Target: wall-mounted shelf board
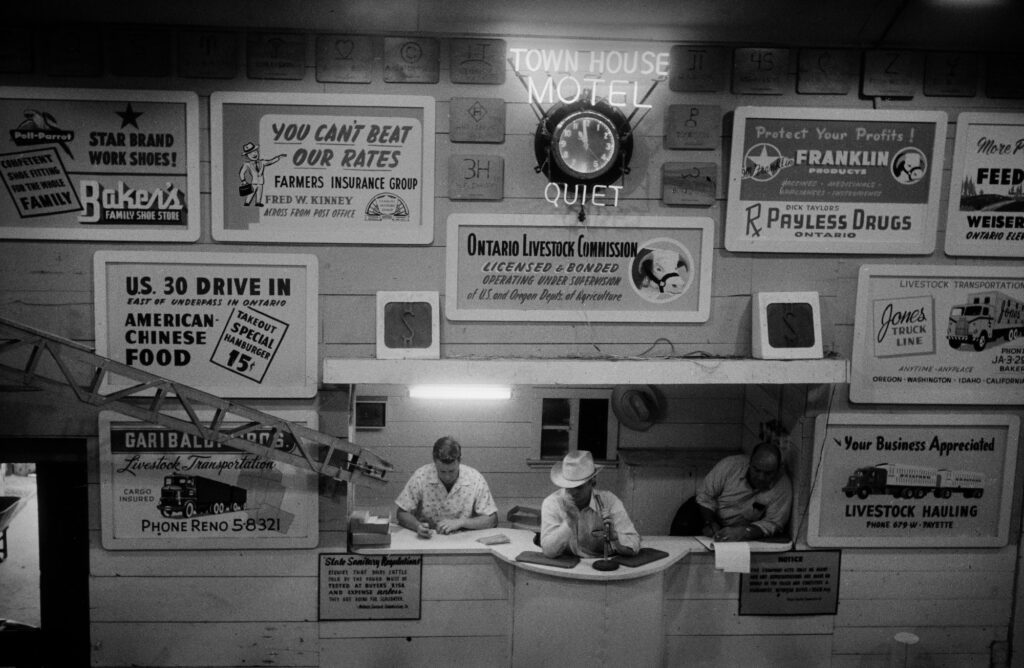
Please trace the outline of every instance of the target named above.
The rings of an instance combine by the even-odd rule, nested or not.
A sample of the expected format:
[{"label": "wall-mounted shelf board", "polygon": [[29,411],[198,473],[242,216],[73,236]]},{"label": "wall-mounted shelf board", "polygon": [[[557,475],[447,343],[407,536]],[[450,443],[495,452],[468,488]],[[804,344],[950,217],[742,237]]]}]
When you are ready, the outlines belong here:
[{"label": "wall-mounted shelf board", "polygon": [[539,385],[697,384],[820,384],[847,383],[849,379],[849,362],[841,359],[802,360],[716,359],[587,360],[574,359],[393,360],[327,358],[323,366],[323,384],[412,384],[435,383]]}]

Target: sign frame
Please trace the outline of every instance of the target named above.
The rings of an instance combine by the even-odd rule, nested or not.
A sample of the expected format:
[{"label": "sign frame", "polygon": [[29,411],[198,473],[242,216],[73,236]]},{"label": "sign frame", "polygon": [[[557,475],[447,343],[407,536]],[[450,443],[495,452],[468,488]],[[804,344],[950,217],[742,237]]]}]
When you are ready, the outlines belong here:
[{"label": "sign frame", "polygon": [[[812,484],[809,506],[807,542],[812,547],[878,547],[911,548],[960,547],[964,548],[1001,547],[1008,543],[1016,470],[1020,417],[1009,414],[838,413],[818,415],[815,422],[813,470],[817,472]],[[835,511],[827,512],[823,492],[826,479],[840,485],[853,471],[847,462],[838,462],[844,453],[879,446],[878,439],[883,439],[886,451],[873,456],[866,453],[865,464],[877,465],[881,462],[906,464],[909,468],[921,467],[919,458],[927,456],[925,469],[936,470],[935,457],[927,455],[933,447],[929,441],[914,442],[915,428],[927,435],[928,429],[935,428],[935,439],[942,428],[988,429],[1001,435],[1005,432],[1002,459],[991,463],[987,469],[1002,477],[987,477],[1001,492],[999,500],[988,512],[999,516],[989,520],[995,531],[979,536],[905,535],[875,535],[825,534],[826,525],[836,525],[825,518],[835,516]],[[883,524],[875,530],[918,528],[896,523],[924,522],[916,510],[932,503],[966,504],[966,494],[950,491],[950,496],[938,497],[938,491],[928,491],[925,496],[902,496],[899,500],[889,495],[876,496],[836,489],[836,496],[842,495],[841,502],[870,501],[873,508],[911,509],[909,513],[897,511],[864,518]],[[854,437],[850,442],[841,432],[844,427],[854,430],[874,427],[895,432],[902,428],[907,430],[886,441],[880,434],[875,440],[859,441]],[[992,494],[981,494],[978,503],[989,503]],[[940,513],[934,523],[953,523]],[[900,515],[907,519],[889,519],[881,515]],[[838,447],[838,451],[828,442],[830,438]],[[843,436],[842,440],[835,438],[835,432]],[[978,462],[968,462],[968,466],[977,466]],[[945,456],[949,456],[957,448],[952,448]],[[959,511],[948,516],[959,517]],[[947,472],[955,466],[945,466]]]},{"label": "sign frame", "polygon": [[[896,254],[928,255],[934,251],[939,211],[948,114],[938,111],[874,110],[740,106],[734,113],[724,244],[729,251],[742,252]],[[871,124],[857,145],[862,150],[847,150],[851,128],[857,138],[858,123]],[[793,148],[793,156],[775,145],[781,141],[815,148],[806,150]],[[756,192],[744,199],[744,183],[758,181],[747,190],[764,189],[768,195],[760,198]],[[748,127],[765,130],[747,146]],[[800,170],[769,185],[761,186],[796,166]],[[778,130],[755,125],[758,120],[779,124]],[[869,231],[891,235],[861,239]],[[923,161],[929,174],[916,177]],[[923,138],[918,142],[912,140],[920,126]],[[873,196],[876,201],[858,201],[856,197]],[[754,172],[745,179],[749,161]],[[796,184],[785,194],[786,183]],[[854,176],[864,177],[859,181],[847,181]],[[775,139],[771,133],[783,133]]]},{"label": "sign frame", "polygon": [[[397,620],[421,620],[422,614],[423,554],[369,555],[354,553],[320,553],[318,560],[318,621]],[[333,583],[329,573],[325,573],[325,569],[332,566],[348,567],[360,565],[369,570],[400,566],[417,568],[413,592],[409,592],[410,598],[414,600],[414,606],[408,604],[409,611],[403,614],[397,610],[392,613],[383,612],[373,613],[374,609],[386,610],[388,606],[369,607],[366,614],[353,614],[362,609],[356,601],[355,611],[333,610],[332,606],[340,606],[350,601],[332,601],[330,594],[330,584],[342,585],[343,582]],[[388,592],[398,589],[383,578],[379,586],[389,587]],[[344,564],[328,563],[335,559],[348,562]],[[371,567],[365,563],[374,561],[379,562]],[[355,564],[354,560],[362,560],[363,564]]]},{"label": "sign frame", "polygon": [[[188,216],[186,225],[170,228],[150,223],[112,227],[108,224],[96,227],[86,224],[41,228],[32,225],[0,226],[0,238],[14,239],[78,240],[132,242],[195,242],[200,238],[201,224],[199,113],[198,95],[191,91],[0,87],[0,101],[26,98],[39,101],[93,103],[123,102],[126,106],[118,129],[116,119],[111,126],[112,131],[102,133],[105,138],[120,135],[120,143],[111,143],[118,150],[105,152],[121,153],[122,161],[132,146],[124,146],[125,132],[120,132],[133,123],[137,129],[138,118],[146,113],[130,107],[131,103],[183,105],[184,145],[184,159],[173,158],[178,170],[174,175],[188,188],[183,198]],[[64,162],[71,154],[65,143],[57,141],[40,145],[49,148],[68,181],[81,188],[82,175],[98,174],[110,178],[112,173],[74,170],[70,175]],[[160,192],[170,174],[131,171],[126,161],[124,171],[116,175],[144,179],[148,174],[154,183],[161,177]],[[86,160],[84,145],[75,161]],[[91,133],[77,131],[87,142]],[[56,122],[63,126],[70,119],[56,118]],[[6,177],[4,192],[11,193]],[[6,153],[6,147],[0,147],[0,153]],[[171,133],[158,133],[163,136]]]},{"label": "sign frame", "polygon": [[[346,94],[215,92],[210,98],[211,142],[212,237],[218,242],[344,244],[431,244],[434,234],[435,98],[409,95],[350,95]],[[287,175],[291,180],[322,178],[323,185],[276,186],[271,196],[278,198],[283,206],[246,206],[240,194],[229,205],[226,187],[234,191],[240,182],[233,179],[245,156],[238,152],[253,143],[258,158],[272,173],[277,167],[273,157],[291,158],[292,167],[301,172],[320,172],[337,159],[349,159],[334,152],[348,150],[336,142],[322,149],[304,147],[303,140],[282,142],[277,145],[298,148],[269,149],[250,139],[259,137],[265,118],[276,116],[308,117],[318,113],[324,118],[355,118],[359,120],[403,118],[419,125],[419,141],[410,140],[419,160],[398,176],[393,171],[383,188],[377,188],[375,178],[365,177],[375,184],[341,190],[346,193],[355,193],[343,209],[334,202],[293,217],[298,196],[310,197],[313,190],[327,192],[331,180],[382,173],[387,165],[311,176]],[[392,168],[400,164],[402,147],[409,132],[388,135],[402,140],[399,144],[388,143]],[[225,129],[225,110],[246,116],[249,127]],[[370,158],[371,148],[356,152],[367,160],[384,160],[383,154]],[[352,136],[351,142],[368,140],[370,130]],[[272,221],[265,220],[273,211],[290,213],[275,213]],[[315,131],[305,137],[315,139]]]},{"label": "sign frame", "polygon": [[[225,271],[236,270],[236,274],[248,266],[257,272],[270,268],[300,272],[304,280],[304,301],[296,308],[300,310],[303,322],[285,323],[287,329],[298,331],[303,326],[301,360],[295,359],[295,366],[301,363],[302,369],[294,368],[289,372],[296,380],[289,382],[273,380],[264,386],[264,375],[257,380],[212,360],[202,373],[213,374],[221,380],[195,378],[196,370],[171,377],[166,366],[141,366],[137,368],[170,378],[218,396],[260,398],[309,398],[315,396],[318,388],[318,302],[319,296],[318,261],[316,255],[260,253],[228,253],[141,251],[101,251],[94,253],[94,303],[96,354],[110,358],[121,344],[113,345],[115,335],[122,334],[119,340],[124,341],[123,331],[110,319],[117,315],[109,305],[109,291],[113,286],[112,270],[123,265],[139,265],[155,275],[177,269],[180,274],[206,267]],[[154,307],[156,298],[170,299],[176,295],[187,300],[196,296],[187,285],[192,283],[198,286],[201,277],[196,276],[194,282],[183,276],[185,291],[167,293],[169,276],[163,275],[163,280],[150,281],[149,288],[155,296],[149,299]],[[236,310],[229,302],[233,299],[245,307],[245,294],[218,298],[225,305],[204,307],[205,312],[222,308],[225,322],[217,322],[209,332],[210,337],[223,337],[223,331]],[[115,384],[107,373],[100,388],[102,392],[123,389],[129,385]],[[277,341],[267,366],[278,356],[286,330]],[[260,304],[260,316],[270,319],[278,318]],[[131,297],[126,294],[118,307],[130,308]],[[240,383],[244,376],[256,382],[254,388]],[[171,289],[176,290],[177,280],[172,278]],[[300,352],[292,352],[292,357],[300,358]],[[153,394],[154,389],[139,394]]]},{"label": "sign frame", "polygon": [[[575,322],[706,322],[710,316],[714,223],[710,217],[667,217],[629,216],[589,217],[586,225],[581,225],[575,215],[494,214],[485,216],[477,214],[450,214],[447,224],[445,314],[449,320]],[[658,231],[657,237],[647,239],[644,243],[673,246],[683,251],[678,258],[689,252],[690,265],[699,264],[698,270],[690,269],[682,297],[692,288],[696,289],[694,306],[686,310],[658,310],[658,303],[653,299],[636,297],[637,309],[591,310],[576,307],[557,310],[532,310],[524,308],[491,309],[460,307],[459,298],[468,286],[460,286],[460,229],[464,226],[509,230],[523,236],[529,228],[552,231],[558,228],[570,230],[574,236],[597,230],[623,230],[629,234],[644,229]],[[692,252],[671,236],[671,230],[700,236]],[[647,247],[640,245],[641,253],[613,271],[625,270],[625,281],[630,282],[633,267]],[[543,261],[551,261],[556,267],[564,257],[538,257]],[[568,261],[600,261],[601,258],[569,257]],[[538,295],[542,286],[534,282],[532,287]],[[645,300],[653,305],[640,304]],[[662,302],[671,303],[673,297]],[[695,261],[693,254],[700,254]]]},{"label": "sign frame", "polygon": [[[837,615],[841,570],[841,549],[816,549],[768,553],[751,553],[750,573],[740,573],[740,582],[738,616],[749,616]],[[754,582],[754,575],[765,575],[760,569],[766,569],[769,564],[801,564],[792,566],[778,566],[780,578],[788,581],[789,587],[778,587],[779,590],[790,589],[794,591],[755,591],[755,587],[772,587],[772,582]],[[819,584],[824,591],[816,592],[807,587],[802,587],[804,579],[813,581],[807,585]],[[827,587],[820,580],[820,575],[826,575],[825,580],[832,580]],[[814,572],[800,571],[813,566]],[[773,575],[766,575],[767,579],[772,579]],[[804,561],[811,562],[805,566]]]},{"label": "sign frame", "polygon": [[[957,348],[948,342],[949,315],[953,307],[968,304],[975,293],[1000,290],[1017,301],[1024,301],[1024,267],[982,266],[862,265],[859,272],[850,376],[850,399],[853,403],[1024,405],[1024,371],[1014,375],[1024,362],[1024,349],[1001,336],[977,350],[977,341],[959,343]],[[981,363],[998,367],[987,374],[974,368]],[[907,320],[902,325],[917,329],[913,334],[896,326],[896,320]],[[912,337],[901,342],[898,337],[905,334]],[[873,299],[875,289],[881,298]],[[893,326],[882,329],[885,322]]]},{"label": "sign frame", "polygon": [[[283,491],[279,502],[283,502],[285,495],[305,495],[306,499],[288,503],[293,510],[304,510],[303,518],[308,528],[307,534],[294,537],[267,537],[218,535],[209,537],[199,535],[179,536],[153,528],[154,536],[117,536],[115,529],[117,503],[128,503],[123,501],[115,502],[115,465],[117,461],[113,452],[111,434],[115,427],[136,425],[149,431],[184,433],[123,415],[113,411],[100,411],[98,419],[99,447],[101,534],[103,548],[109,550],[262,549],[315,548],[319,542],[319,507],[318,480],[315,473],[268,459],[277,472],[283,466],[282,479],[279,485]],[[195,514],[191,519],[181,515],[180,522],[196,520],[205,531],[212,531],[209,525],[226,523],[230,532],[244,531],[248,521],[236,516],[244,510],[235,511],[225,508],[224,513],[235,515],[230,522],[225,518],[215,521],[216,515]],[[292,410],[273,411],[276,417],[314,429],[318,429],[318,416],[315,410]],[[203,453],[205,463],[218,456],[226,458],[238,453],[238,457],[261,458],[241,451],[225,447],[229,452]],[[213,410],[203,410],[196,413],[204,422],[213,418]],[[159,451],[147,448],[134,457],[156,456]],[[190,417],[182,411],[171,415],[187,421]],[[260,530],[259,519],[254,519],[252,531]],[[264,518],[265,526],[273,527],[273,519]],[[152,497],[159,498],[159,491],[149,488]],[[167,454],[159,454],[159,462],[164,464]],[[157,514],[156,523],[162,522],[161,514]]]},{"label": "sign frame", "polygon": [[[1016,128],[1016,141],[1024,140],[1024,113],[962,112],[957,117],[955,142],[944,249],[946,254],[953,256],[1024,257],[1024,231],[1013,232],[1011,227],[1006,231],[991,232],[992,239],[967,239],[970,234],[969,213],[984,215],[988,208],[972,210],[961,210],[963,191],[971,174],[982,165],[998,161],[1000,169],[1014,169],[1019,173],[1024,173],[1024,158],[1019,155],[1014,159],[984,156],[973,133],[979,128]],[[1010,203],[1024,201],[1024,197],[1013,199],[1008,192],[1002,197]],[[1007,146],[1002,142],[988,138],[993,143],[992,148],[998,152],[997,146]],[[1010,215],[1015,221],[1024,223],[1024,214]],[[1012,235],[1016,235],[1015,239],[1008,239]],[[1006,241],[1017,241],[1016,245]],[[1022,184],[1015,184],[1018,189]],[[983,194],[977,197],[987,197]]]}]

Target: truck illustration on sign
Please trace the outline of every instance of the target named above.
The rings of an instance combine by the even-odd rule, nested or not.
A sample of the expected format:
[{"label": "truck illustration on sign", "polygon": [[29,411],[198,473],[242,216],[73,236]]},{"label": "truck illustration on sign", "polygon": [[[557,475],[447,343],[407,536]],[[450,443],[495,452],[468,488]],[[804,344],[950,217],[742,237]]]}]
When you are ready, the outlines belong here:
[{"label": "truck illustration on sign", "polygon": [[179,513],[184,517],[189,518],[198,514],[217,514],[244,509],[247,499],[247,490],[224,482],[199,476],[177,475],[165,476],[158,507],[164,518]]},{"label": "truck illustration on sign", "polygon": [[1024,334],[1024,303],[997,291],[987,291],[968,295],[968,303],[951,306],[947,334],[947,338],[950,346],[955,349],[963,343],[971,343],[976,351],[982,351],[990,341],[1002,336],[1009,342]]},{"label": "truck illustration on sign", "polygon": [[872,494],[889,494],[898,498],[922,498],[931,493],[937,498],[948,498],[955,492],[960,493],[966,498],[981,498],[984,492],[985,474],[968,471],[956,471],[898,464],[881,463],[875,466],[858,468],[849,478],[847,483],[842,489],[848,498],[856,495],[863,500]]}]

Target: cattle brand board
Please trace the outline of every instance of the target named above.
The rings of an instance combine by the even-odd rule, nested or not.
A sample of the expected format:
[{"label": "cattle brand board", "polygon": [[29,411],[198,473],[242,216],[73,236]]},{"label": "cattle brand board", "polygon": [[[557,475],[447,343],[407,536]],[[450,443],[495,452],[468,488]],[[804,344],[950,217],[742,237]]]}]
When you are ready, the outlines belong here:
[{"label": "cattle brand board", "polygon": [[815,449],[807,541],[810,546],[841,547],[996,547],[1008,544],[1020,421],[1018,415],[969,414],[819,414],[815,428]]},{"label": "cattle brand board", "polygon": [[215,93],[211,97],[212,236],[219,241],[245,242],[427,244],[433,240],[434,101],[431,97],[264,93]]},{"label": "cattle brand board", "polygon": [[741,107],[735,112],[728,192],[725,244],[729,251],[800,253],[930,254],[935,245],[947,118],[945,112]]},{"label": "cattle brand board", "polygon": [[1024,403],[1024,267],[936,266],[914,265],[864,265],[860,268],[851,370],[850,400],[859,403],[887,403],[1011,405]]},{"label": "cattle brand board", "polygon": [[607,218],[592,217],[584,226],[573,216],[451,214],[447,222],[446,316],[452,320],[652,322],[705,322],[709,318],[712,262],[712,222],[710,218],[616,216]]},{"label": "cattle brand board", "polygon": [[200,236],[200,180],[198,97],[190,92],[127,91],[32,88],[0,88],[0,233],[0,238],[163,242],[193,242]]},{"label": "cattle brand board", "polygon": [[[105,411],[100,413],[100,487],[103,547],[107,549],[240,549],[316,547],[318,540],[318,501],[316,476],[294,467],[192,435]],[[285,452],[295,447],[288,436],[273,433],[268,429],[248,430],[243,437]],[[278,411],[278,418],[313,429],[318,428],[315,411]],[[201,419],[212,419],[212,411]],[[177,418],[188,419],[184,411]]]}]

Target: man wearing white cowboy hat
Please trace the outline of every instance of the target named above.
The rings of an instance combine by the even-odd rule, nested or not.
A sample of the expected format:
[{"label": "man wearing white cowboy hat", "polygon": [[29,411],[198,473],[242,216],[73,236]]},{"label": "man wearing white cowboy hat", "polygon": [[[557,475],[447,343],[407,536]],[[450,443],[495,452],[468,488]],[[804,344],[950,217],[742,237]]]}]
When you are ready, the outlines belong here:
[{"label": "man wearing white cowboy hat", "polygon": [[640,537],[620,500],[609,491],[595,490],[597,470],[590,451],[578,451],[567,455],[553,466],[550,475],[552,482],[561,489],[549,495],[542,503],[540,544],[544,554],[549,557],[556,557],[566,552],[582,557],[599,557],[604,555],[605,533],[610,540],[612,549],[616,554],[633,555],[640,550]]}]

